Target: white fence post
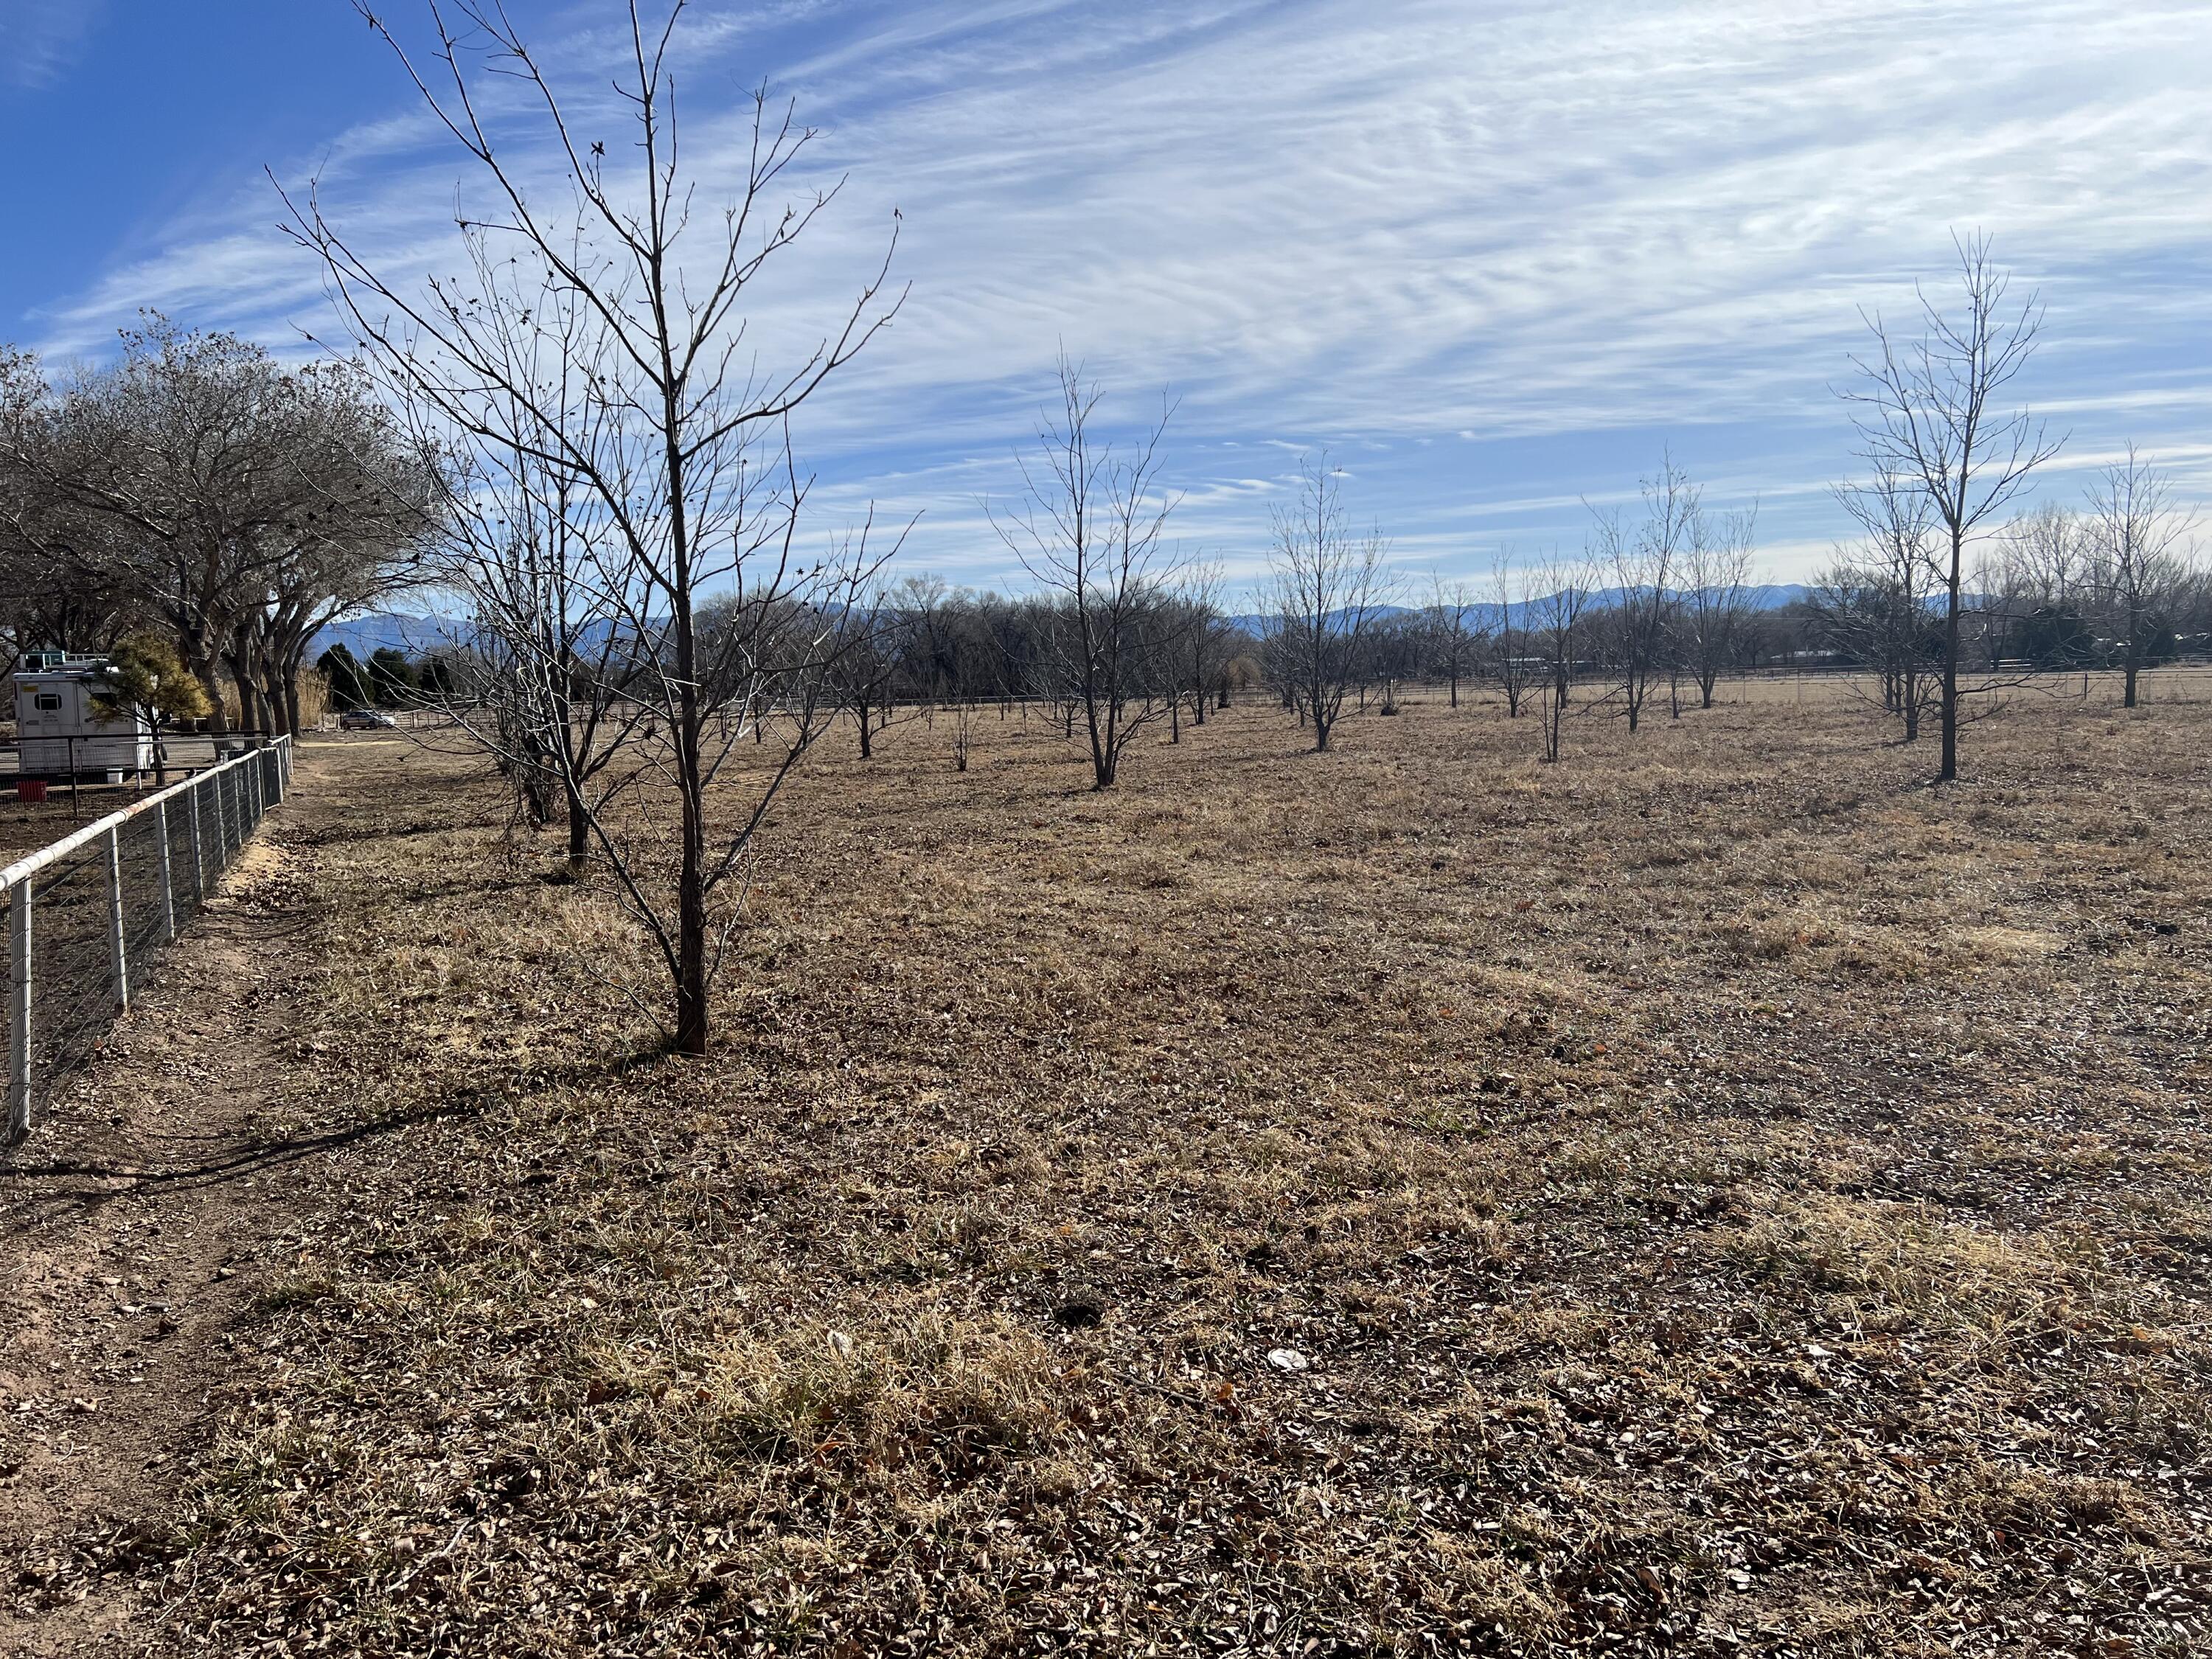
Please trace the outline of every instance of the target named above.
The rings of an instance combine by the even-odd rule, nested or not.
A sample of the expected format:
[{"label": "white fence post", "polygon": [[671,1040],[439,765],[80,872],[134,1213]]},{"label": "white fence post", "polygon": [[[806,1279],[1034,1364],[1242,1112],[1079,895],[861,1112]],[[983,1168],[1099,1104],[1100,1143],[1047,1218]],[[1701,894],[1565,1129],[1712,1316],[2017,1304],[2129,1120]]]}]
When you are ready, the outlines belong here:
[{"label": "white fence post", "polygon": [[204,900],[204,867],[201,827],[200,800],[202,787],[196,779],[185,792],[189,811],[190,840],[192,864],[193,899],[196,909]]},{"label": "white fence post", "polygon": [[111,829],[106,835],[109,901],[109,927],[115,997],[119,1012],[129,1012],[129,981],[122,890],[118,829]]},{"label": "white fence post", "polygon": [[155,802],[155,823],[159,841],[158,869],[161,889],[161,908],[163,944],[173,943],[177,935],[173,895],[172,861],[166,801]]},{"label": "white fence post", "polygon": [[33,878],[26,876],[15,888],[10,921],[12,975],[10,1021],[11,1051],[9,1085],[9,1122],[11,1138],[27,1134],[31,1127],[32,1030],[32,939]]}]

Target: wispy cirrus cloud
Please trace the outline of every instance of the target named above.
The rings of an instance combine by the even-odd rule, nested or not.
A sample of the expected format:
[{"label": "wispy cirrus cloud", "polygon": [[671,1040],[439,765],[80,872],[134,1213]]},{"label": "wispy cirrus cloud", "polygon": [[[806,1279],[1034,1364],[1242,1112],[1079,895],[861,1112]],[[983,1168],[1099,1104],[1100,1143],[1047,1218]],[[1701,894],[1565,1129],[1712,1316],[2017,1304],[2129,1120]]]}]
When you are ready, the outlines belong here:
[{"label": "wispy cirrus cloud", "polygon": [[48,85],[81,54],[107,10],[106,0],[9,0],[0,10],[0,96],[9,89],[34,89]]},{"label": "wispy cirrus cloud", "polygon": [[[1061,346],[1114,386],[1116,418],[1139,421],[1173,387],[1192,535],[1249,551],[1299,453],[1358,453],[1358,492],[1414,556],[1479,562],[1494,542],[1576,538],[1583,501],[1629,491],[1665,441],[1733,499],[1762,496],[1775,542],[1801,559],[1833,532],[1825,483],[1849,469],[1849,428],[1833,396],[1869,312],[1910,308],[1914,279],[1943,280],[1954,228],[1983,228],[2050,304],[2049,343],[2029,386],[2098,455],[2124,434],[2180,454],[2211,413],[2211,143],[2195,93],[2212,70],[2212,15],[2197,5],[1820,0],[1790,9],[1603,0],[1468,7],[1462,0],[1147,0],[1109,9],[1059,0],[895,7],[865,0],[698,8],[687,28],[682,92],[690,153],[711,185],[736,178],[749,132],[744,94],[767,71],[823,129],[812,177],[850,176],[843,199],[757,297],[756,334],[770,357],[811,338],[879,257],[895,205],[903,217],[897,272],[914,289],[898,324],[804,423],[825,507],[927,510],[919,555],[976,580],[1004,570],[975,503],[998,494]],[[84,350],[141,304],[279,338],[320,319],[317,275],[267,229],[276,203],[245,176],[143,259],[46,315],[52,345]],[[394,116],[280,170],[294,181],[319,165],[331,211],[395,270],[450,269],[458,165],[429,125],[395,99]],[[628,43],[599,25],[550,35],[547,55],[578,87],[581,118],[616,130],[605,77]],[[514,153],[550,191],[557,171],[526,143]]]}]

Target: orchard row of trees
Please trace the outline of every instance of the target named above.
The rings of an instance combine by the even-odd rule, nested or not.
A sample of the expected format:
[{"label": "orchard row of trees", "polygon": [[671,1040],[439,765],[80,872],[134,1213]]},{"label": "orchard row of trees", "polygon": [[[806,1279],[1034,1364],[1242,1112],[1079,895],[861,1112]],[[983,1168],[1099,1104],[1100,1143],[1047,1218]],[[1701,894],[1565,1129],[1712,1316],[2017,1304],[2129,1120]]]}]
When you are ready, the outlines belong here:
[{"label": "orchard row of trees", "polygon": [[[869,735],[899,705],[951,708],[957,736],[986,697],[1045,698],[1108,788],[1137,735],[1165,721],[1170,737],[1261,678],[1324,750],[1349,701],[1392,712],[1403,678],[1493,681],[1510,718],[1536,713],[1547,758],[1559,759],[1570,708],[1644,720],[1711,701],[1718,676],[1771,648],[1777,626],[1748,584],[1752,516],[1713,514],[1671,460],[1645,485],[1637,514],[1599,514],[1585,549],[1474,585],[1401,590],[1382,532],[1352,523],[1339,474],[1316,463],[1273,522],[1267,580],[1249,615],[1229,615],[1221,572],[1176,542],[1161,423],[1131,445],[1097,434],[1097,391],[1068,362],[1025,463],[1025,491],[991,520],[1030,580],[1025,598],[971,597],[887,576],[905,532],[867,520],[824,544],[812,540],[793,417],[899,315],[904,295],[888,282],[897,225],[813,337],[748,331],[757,286],[838,195],[799,185],[812,133],[758,98],[745,167],[725,191],[686,170],[672,87],[682,1],[631,6],[619,96],[567,102],[502,7],[471,0],[424,0],[435,45],[421,62],[362,9],[467,166],[456,198],[457,270],[423,279],[383,264],[327,213],[317,187],[287,200],[290,235],[320,262],[356,357],[289,370],[237,340],[149,326],[112,367],[51,383],[28,358],[9,358],[0,386],[0,559],[10,562],[14,639],[96,642],[152,622],[210,695],[226,677],[249,720],[290,723],[289,687],[317,627],[410,582],[435,589],[455,625],[434,694],[509,777],[534,818],[567,820],[571,855],[603,869],[661,959],[672,1047],[705,1052],[712,987],[738,920],[757,837],[785,780],[840,720]],[[2005,398],[2040,328],[2034,301],[2013,311],[1979,242],[1962,246],[1963,310],[1925,301],[1917,336],[1876,326],[1855,398],[1870,482],[1849,489],[1870,543],[1799,620],[1899,681],[1901,708],[1936,710],[1950,777],[1979,612],[1970,561],[2057,445]],[[2101,499],[2071,532],[2067,594],[2101,593],[2100,619],[2125,615],[2130,665],[2155,659],[2159,581],[2127,598],[2118,561],[2171,551],[2153,536],[2118,552]],[[510,168],[532,118],[561,173]]]},{"label": "orchard row of trees", "polygon": [[300,722],[299,677],[312,641],[325,624],[414,580],[436,471],[433,452],[413,441],[358,364],[331,361],[288,368],[259,346],[224,333],[187,332],[157,317],[124,337],[113,363],[52,377],[33,355],[0,349],[0,651],[7,659],[39,646],[106,651],[131,640],[140,659],[170,653],[200,690],[213,730],[228,732],[224,692],[247,730],[293,731]]},{"label": "orchard row of trees", "polygon": [[1078,585],[1073,534],[1037,535],[1031,562],[1048,573],[1022,598],[955,590],[932,576],[871,589],[834,690],[860,727],[862,758],[894,712],[1021,701],[1048,703],[1072,738],[1082,725],[1097,787],[1110,787],[1128,735],[1164,722],[1171,743],[1240,690],[1265,683],[1323,750],[1347,701],[1395,714],[1399,688],[1413,680],[1442,684],[1453,708],[1475,685],[1495,686],[1512,718],[1543,703],[1550,686],[1607,683],[1587,697],[1636,723],[1660,686],[1670,713],[1711,705],[1720,677],[1771,657],[1785,638],[1759,610],[1759,591],[1750,583],[1752,514],[1708,515],[1696,485],[1671,464],[1646,488],[1647,522],[1600,521],[1601,554],[1521,566],[1501,557],[1486,580],[1415,580],[1390,568],[1380,532],[1350,529],[1339,476],[1319,465],[1304,468],[1296,502],[1279,513],[1255,609],[1232,614],[1218,562],[1162,555],[1139,580],[1091,573]]},{"label": "orchard row of trees", "polygon": [[[2131,449],[2103,471],[2078,507],[2052,501],[2013,519],[1984,550],[1963,599],[1956,648],[1960,670],[1972,672],[1965,692],[1995,690],[2036,673],[2097,669],[2119,672],[2124,707],[2138,706],[2142,672],[2212,643],[2212,584],[2193,555],[2191,516],[2178,508],[2169,476]],[[1905,740],[1917,739],[1925,714],[1940,708],[1945,650],[1942,543],[1927,497],[1887,476],[1844,498],[1868,532],[1863,545],[1833,564],[1808,602],[1818,637],[1840,658],[1878,670],[1882,702],[1899,720]]]}]

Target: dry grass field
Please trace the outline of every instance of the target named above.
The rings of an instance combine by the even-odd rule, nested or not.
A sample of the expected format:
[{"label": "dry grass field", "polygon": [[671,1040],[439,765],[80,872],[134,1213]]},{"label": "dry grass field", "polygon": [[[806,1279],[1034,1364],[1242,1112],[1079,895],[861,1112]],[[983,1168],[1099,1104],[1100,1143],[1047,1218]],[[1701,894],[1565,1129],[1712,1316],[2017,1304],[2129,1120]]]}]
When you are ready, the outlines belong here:
[{"label": "dry grass field", "polygon": [[222,1654],[1171,1653],[2191,1654],[2212,1646],[2212,708],[2026,698],[1966,733],[1966,782],[1931,789],[1932,743],[1905,750],[1860,706],[1762,692],[1674,722],[1576,721],[1563,766],[1540,765],[1534,723],[1425,696],[1398,718],[1348,717],[1328,757],[1258,704],[1133,754],[1109,795],[1039,720],[986,720],[963,775],[942,725],[896,727],[873,763],[827,754],[784,797],[730,969],[713,1060],[670,1060],[616,988],[651,970],[605,883],[549,881],[556,846],[505,841],[499,791],[468,763],[388,739],[310,745],[272,847],[305,875],[295,1022],[272,1048],[280,1133],[366,1133],[290,1166],[288,1224],[222,1364],[217,1424],[159,1523],[58,1549],[14,1590],[26,1611],[127,1578],[149,1642]]}]

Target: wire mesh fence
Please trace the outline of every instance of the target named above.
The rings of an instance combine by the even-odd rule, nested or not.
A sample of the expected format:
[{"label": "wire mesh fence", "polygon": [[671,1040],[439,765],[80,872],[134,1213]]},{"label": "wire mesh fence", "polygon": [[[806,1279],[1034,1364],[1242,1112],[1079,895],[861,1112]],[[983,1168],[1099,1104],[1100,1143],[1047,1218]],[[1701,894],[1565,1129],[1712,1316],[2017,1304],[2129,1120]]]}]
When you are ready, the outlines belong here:
[{"label": "wire mesh fence", "polygon": [[192,919],[270,806],[283,798],[293,766],[290,740],[281,737],[267,745],[239,755],[87,826],[0,871],[0,912],[4,912],[7,1059],[4,1122],[0,1124],[0,1146],[21,1138],[69,1073],[93,1055],[159,953]]}]

